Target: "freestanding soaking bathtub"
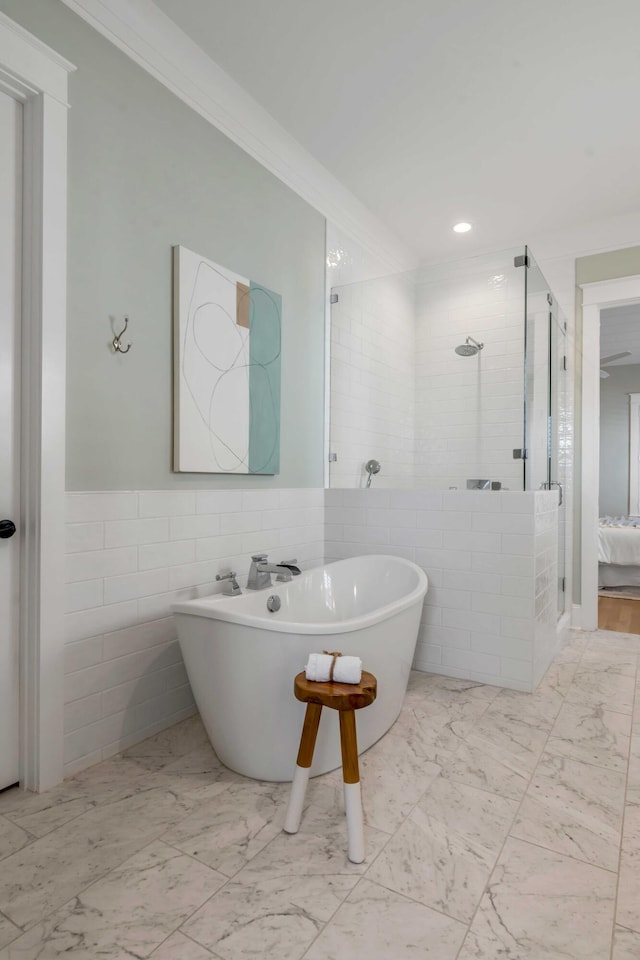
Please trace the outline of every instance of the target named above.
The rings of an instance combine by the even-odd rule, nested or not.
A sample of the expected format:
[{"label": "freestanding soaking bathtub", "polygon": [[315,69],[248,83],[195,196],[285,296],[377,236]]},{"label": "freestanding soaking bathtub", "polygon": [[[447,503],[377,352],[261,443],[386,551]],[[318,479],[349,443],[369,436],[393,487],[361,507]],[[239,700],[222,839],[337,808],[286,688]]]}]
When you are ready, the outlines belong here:
[{"label": "freestanding soaking bathtub", "polygon": [[[412,562],[392,556],[363,556],[317,567],[286,583],[274,582],[272,587],[234,597],[218,595],[174,604],[180,643],[193,694],[214,750],[225,765],[244,776],[271,781],[292,780],[305,707],[293,697],[293,679],[304,667],[310,652],[335,651],[362,657],[363,667],[378,678],[377,701],[357,715],[359,750],[367,749],[389,729],[400,712],[412,663],[424,598],[428,585],[426,574]],[[311,775],[318,775],[341,766],[337,713],[326,709],[322,716]],[[275,594],[281,600],[279,611],[271,613],[266,601]]]}]

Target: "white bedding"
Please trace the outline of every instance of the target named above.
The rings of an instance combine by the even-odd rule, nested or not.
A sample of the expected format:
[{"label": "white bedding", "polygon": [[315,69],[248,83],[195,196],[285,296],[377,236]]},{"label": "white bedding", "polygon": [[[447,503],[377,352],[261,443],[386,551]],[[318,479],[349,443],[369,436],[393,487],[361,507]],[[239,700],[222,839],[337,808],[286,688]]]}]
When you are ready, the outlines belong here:
[{"label": "white bedding", "polygon": [[613,526],[600,524],[599,529],[599,562],[608,564],[625,565],[640,565],[640,527],[630,526]]}]

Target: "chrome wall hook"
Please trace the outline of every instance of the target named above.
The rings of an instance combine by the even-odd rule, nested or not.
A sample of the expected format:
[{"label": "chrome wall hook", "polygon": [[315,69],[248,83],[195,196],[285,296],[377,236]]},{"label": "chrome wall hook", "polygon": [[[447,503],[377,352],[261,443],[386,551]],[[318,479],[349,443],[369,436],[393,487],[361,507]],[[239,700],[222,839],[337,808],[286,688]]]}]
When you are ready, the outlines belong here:
[{"label": "chrome wall hook", "polygon": [[120,352],[124,354],[128,353],[131,348],[131,343],[127,344],[126,350],[122,347],[121,338],[125,333],[127,329],[128,325],[128,317],[124,317],[124,327],[120,333],[116,334],[113,340],[112,344],[115,352]]}]

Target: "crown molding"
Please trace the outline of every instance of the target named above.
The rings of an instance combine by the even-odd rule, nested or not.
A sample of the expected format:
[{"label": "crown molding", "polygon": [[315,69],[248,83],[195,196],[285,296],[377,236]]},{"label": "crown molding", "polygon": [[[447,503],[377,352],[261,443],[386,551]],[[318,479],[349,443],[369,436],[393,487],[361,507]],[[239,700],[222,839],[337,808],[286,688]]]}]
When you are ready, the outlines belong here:
[{"label": "crown molding", "polygon": [[413,269],[418,257],[335,177],[293,138],[283,127],[150,0],[62,0],[67,6],[167,88],[240,147],[323,215],[374,255],[383,260],[392,272]]},{"label": "crown molding", "polygon": [[0,80],[19,100],[25,100],[33,95],[41,93],[48,95],[66,107],[67,103],[67,76],[75,70],[75,66],[0,11]]}]

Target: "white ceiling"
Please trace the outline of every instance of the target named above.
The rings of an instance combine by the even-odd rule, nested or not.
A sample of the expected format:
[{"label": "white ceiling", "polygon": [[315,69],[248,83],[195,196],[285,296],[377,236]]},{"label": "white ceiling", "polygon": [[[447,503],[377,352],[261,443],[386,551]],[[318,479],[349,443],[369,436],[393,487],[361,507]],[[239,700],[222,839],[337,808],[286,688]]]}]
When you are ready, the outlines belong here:
[{"label": "white ceiling", "polygon": [[611,364],[607,364],[606,369],[619,366],[633,364],[640,364],[640,304],[617,307],[601,311],[600,357],[605,357],[626,351],[630,351],[630,356],[615,361]]},{"label": "white ceiling", "polygon": [[[443,0],[197,0],[155,0],[156,4],[341,181],[424,259],[455,257],[525,242],[534,235],[640,210],[640,126],[637,122],[637,94],[640,83],[640,3],[636,0]],[[453,235],[450,226],[461,218],[474,222],[472,234]]]}]

